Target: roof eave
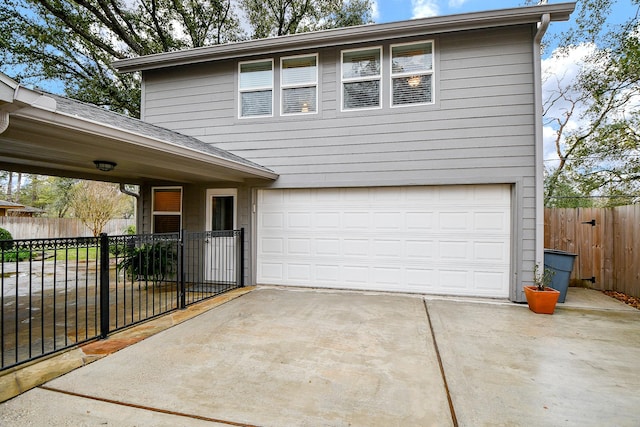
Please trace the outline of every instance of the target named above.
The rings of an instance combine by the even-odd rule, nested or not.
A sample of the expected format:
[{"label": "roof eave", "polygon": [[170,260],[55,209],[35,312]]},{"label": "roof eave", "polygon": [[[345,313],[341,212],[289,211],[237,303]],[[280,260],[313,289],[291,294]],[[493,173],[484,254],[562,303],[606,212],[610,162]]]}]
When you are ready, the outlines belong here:
[{"label": "roof eave", "polygon": [[253,55],[262,55],[285,51],[312,49],[385,39],[392,39],[417,35],[432,34],[515,25],[536,23],[540,21],[542,15],[549,14],[551,21],[566,21],[575,8],[575,3],[559,3],[461,14],[426,18],[388,23],[356,26],[270,38],[231,43],[125,59],[114,62],[114,67],[121,72],[132,72],[234,58]]},{"label": "roof eave", "polygon": [[54,112],[36,108],[25,108],[13,114],[21,117],[40,122],[53,124],[57,126],[98,136],[115,139],[134,145],[162,151],[189,159],[200,161],[241,172],[256,178],[275,180],[279,175],[265,168],[255,167],[232,160],[206,153],[176,144],[171,143],[115,127],[60,112]]}]

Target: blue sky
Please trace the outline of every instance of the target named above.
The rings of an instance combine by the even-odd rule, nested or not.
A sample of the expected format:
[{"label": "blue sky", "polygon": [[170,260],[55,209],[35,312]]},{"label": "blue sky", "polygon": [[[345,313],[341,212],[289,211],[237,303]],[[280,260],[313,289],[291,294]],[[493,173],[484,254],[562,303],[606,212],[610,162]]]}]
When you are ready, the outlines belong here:
[{"label": "blue sky", "polygon": [[[405,20],[423,17],[464,13],[487,10],[520,7],[525,4],[525,0],[397,0],[374,0],[374,19],[376,23],[380,23]],[[623,23],[636,13],[637,6],[633,5],[631,0],[616,0],[610,16],[610,24],[617,24]],[[576,13],[574,13],[570,21],[566,23],[562,22],[555,22],[551,24],[548,34],[561,33],[574,23]],[[551,0],[549,4],[567,2],[572,0],[555,1]]]},{"label": "blue sky", "polygon": [[439,15],[445,15],[477,11],[492,9],[500,9],[521,6],[525,2],[522,0],[493,0],[489,2],[485,0],[377,0],[377,16],[375,20],[379,23],[397,21],[415,18]]},{"label": "blue sky", "polygon": [[[396,21],[429,16],[454,14],[486,10],[509,8],[523,6],[526,2],[523,0],[493,0],[489,1],[485,0],[374,0],[377,15],[375,21],[379,23]],[[617,0],[612,13],[612,20],[620,22],[628,18],[633,13],[635,13],[635,9],[630,0]],[[561,3],[565,1],[550,1],[548,3]]]}]

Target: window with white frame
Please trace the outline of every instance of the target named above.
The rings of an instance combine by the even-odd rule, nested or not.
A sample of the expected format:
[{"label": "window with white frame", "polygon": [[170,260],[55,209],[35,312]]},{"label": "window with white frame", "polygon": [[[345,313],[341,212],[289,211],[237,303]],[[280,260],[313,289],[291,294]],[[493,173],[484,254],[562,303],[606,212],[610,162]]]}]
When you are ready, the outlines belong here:
[{"label": "window with white frame", "polygon": [[258,117],[271,116],[273,111],[273,59],[266,60],[243,62],[239,63],[239,117]]},{"label": "window with white frame", "polygon": [[426,41],[426,42],[392,45],[391,50],[391,106],[397,106],[433,103],[433,41]]},{"label": "window with white frame", "polygon": [[348,110],[374,108],[381,108],[381,48],[376,48],[349,50],[342,51],[342,110]]},{"label": "window with white frame", "polygon": [[311,55],[281,58],[281,111],[283,115],[313,113],[317,112],[318,55]]},{"label": "window with white frame", "polygon": [[167,233],[180,232],[182,221],[182,187],[153,187],[152,190],[152,224],[154,233]]}]

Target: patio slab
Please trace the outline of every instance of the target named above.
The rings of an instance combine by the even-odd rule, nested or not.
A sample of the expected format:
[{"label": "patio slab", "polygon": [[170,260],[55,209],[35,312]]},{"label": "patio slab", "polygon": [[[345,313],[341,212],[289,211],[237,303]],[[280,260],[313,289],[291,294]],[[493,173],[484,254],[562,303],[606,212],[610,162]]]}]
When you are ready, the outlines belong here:
[{"label": "patio slab", "polygon": [[[533,314],[526,306],[498,300],[428,297],[409,295],[259,287],[251,292],[52,381],[0,405],[0,425],[113,425],[117,426],[210,425],[289,426],[455,426],[454,416],[460,426],[562,426],[637,425],[637,409],[640,405],[640,375],[636,367],[640,356],[640,312],[594,291],[570,292],[566,303],[559,306],[553,316]],[[445,379],[452,400],[449,406]]]}]

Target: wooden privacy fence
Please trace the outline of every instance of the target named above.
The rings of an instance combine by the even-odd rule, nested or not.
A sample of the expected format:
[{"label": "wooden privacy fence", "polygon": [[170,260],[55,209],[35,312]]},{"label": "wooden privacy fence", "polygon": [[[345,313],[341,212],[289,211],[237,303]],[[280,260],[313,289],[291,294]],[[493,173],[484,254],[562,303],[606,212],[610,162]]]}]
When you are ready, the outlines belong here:
[{"label": "wooden privacy fence", "polygon": [[545,208],[545,225],[544,242],[545,248],[558,249],[577,254],[571,278],[571,286],[588,286],[594,289],[619,291],[640,298],[640,204],[611,208]]},{"label": "wooden privacy fence", "polygon": [[[79,220],[74,218],[38,218],[6,216],[0,218],[0,227],[9,231],[14,239],[56,238],[77,237],[88,237],[92,236],[92,231]],[[103,232],[112,235],[117,235],[124,234],[125,229],[131,225],[135,225],[135,219],[112,219],[106,225]]]}]

